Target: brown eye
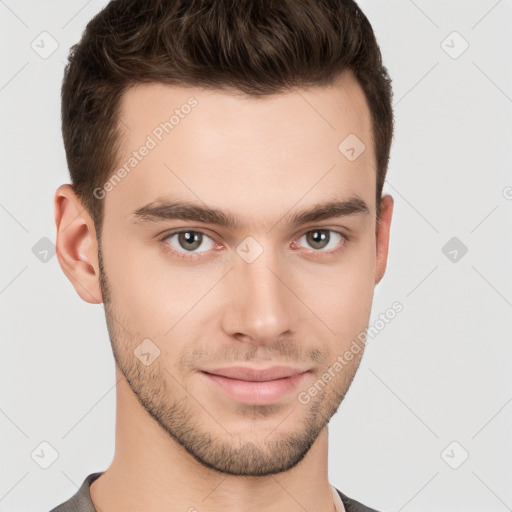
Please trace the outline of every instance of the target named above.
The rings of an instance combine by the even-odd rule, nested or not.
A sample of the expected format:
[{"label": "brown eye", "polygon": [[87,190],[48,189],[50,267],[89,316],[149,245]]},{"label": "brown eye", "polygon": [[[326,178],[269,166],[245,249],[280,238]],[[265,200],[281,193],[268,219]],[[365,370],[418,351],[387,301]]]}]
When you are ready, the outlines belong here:
[{"label": "brown eye", "polygon": [[305,238],[307,245],[311,248],[321,252],[326,252],[326,250],[334,249],[339,243],[345,239],[340,233],[329,229],[315,229],[304,234],[301,238]]},{"label": "brown eye", "polygon": [[[163,240],[169,240],[169,245],[175,250],[179,252],[191,252],[189,253],[198,252],[206,252],[214,247],[214,241],[202,232],[189,230],[184,230],[172,233]],[[197,251],[195,250],[201,247],[206,245],[205,250],[201,251]]]}]

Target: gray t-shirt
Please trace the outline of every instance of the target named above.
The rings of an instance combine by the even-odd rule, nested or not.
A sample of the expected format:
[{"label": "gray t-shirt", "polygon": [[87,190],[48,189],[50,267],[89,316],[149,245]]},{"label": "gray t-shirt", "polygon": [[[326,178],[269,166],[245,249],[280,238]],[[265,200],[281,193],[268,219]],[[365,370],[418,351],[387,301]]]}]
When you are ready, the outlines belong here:
[{"label": "gray t-shirt", "polygon": [[[77,493],[68,500],[50,511],[51,512],[97,512],[93,505],[90,494],[90,486],[93,481],[100,476],[103,472],[91,473],[86,477]],[[367,507],[358,502],[347,497],[337,489],[336,489],[347,512],[377,512],[376,510]]]}]

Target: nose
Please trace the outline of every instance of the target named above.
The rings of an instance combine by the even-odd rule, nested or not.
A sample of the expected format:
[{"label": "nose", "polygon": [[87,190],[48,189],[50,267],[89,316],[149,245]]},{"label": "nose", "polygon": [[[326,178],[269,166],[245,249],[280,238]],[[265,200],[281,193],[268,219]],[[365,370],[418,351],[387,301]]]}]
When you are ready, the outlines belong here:
[{"label": "nose", "polygon": [[226,277],[227,295],[228,299],[223,310],[223,329],[226,334],[239,340],[253,342],[259,344],[275,344],[278,339],[291,334],[292,329],[296,330],[300,311],[298,311],[300,304],[290,289],[291,273],[285,270],[284,265],[280,264],[276,258],[268,256],[265,251],[255,262],[248,263],[241,259],[236,261],[232,270]]}]

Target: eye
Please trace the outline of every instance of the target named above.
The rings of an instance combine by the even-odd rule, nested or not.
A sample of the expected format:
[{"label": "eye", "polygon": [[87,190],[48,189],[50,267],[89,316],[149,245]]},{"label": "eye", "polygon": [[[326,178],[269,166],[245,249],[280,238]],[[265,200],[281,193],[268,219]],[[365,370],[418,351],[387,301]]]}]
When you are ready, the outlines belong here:
[{"label": "eye", "polygon": [[306,243],[317,252],[330,252],[341,244],[343,244],[346,240],[345,236],[338,232],[330,229],[315,229],[304,234],[299,240],[305,239]]},{"label": "eye", "polygon": [[[199,231],[187,230],[180,230],[166,235],[161,241],[168,241],[167,245],[171,247],[173,251],[183,254],[189,253],[193,254],[207,252],[215,247],[215,242],[205,234]],[[204,249],[203,251],[197,251],[202,245]]]}]

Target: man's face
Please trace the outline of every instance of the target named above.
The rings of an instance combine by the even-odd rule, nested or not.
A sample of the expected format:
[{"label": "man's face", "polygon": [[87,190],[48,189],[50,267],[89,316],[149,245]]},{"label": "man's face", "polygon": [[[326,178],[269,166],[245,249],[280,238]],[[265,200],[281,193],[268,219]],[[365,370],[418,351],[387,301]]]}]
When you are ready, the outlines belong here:
[{"label": "man's face", "polygon": [[[103,293],[110,336],[117,364],[144,408],[166,431],[203,465],[236,475],[262,475],[288,470],[300,461],[336,411],[350,385],[359,364],[362,350],[315,393],[308,393],[309,401],[298,398],[314,385],[367,325],[377,276],[375,191],[376,178],[370,116],[362,91],[350,74],[333,87],[247,99],[221,92],[152,84],[138,86],[125,93],[119,113],[123,135],[119,168],[138,150],[138,161],[106,195],[102,245]],[[208,218],[197,220],[151,216],[149,207],[162,206],[168,201],[218,210],[236,221],[238,226],[219,224]],[[209,375],[223,368],[243,367],[259,370],[277,366],[292,366],[301,376],[268,383],[243,382]],[[369,210],[293,224],[296,214],[323,204],[358,199],[364,202]],[[349,134],[355,134],[367,147],[353,162],[337,148]],[[166,132],[161,125],[178,109],[173,127]],[[159,208],[159,213],[172,213],[172,208]]]}]

